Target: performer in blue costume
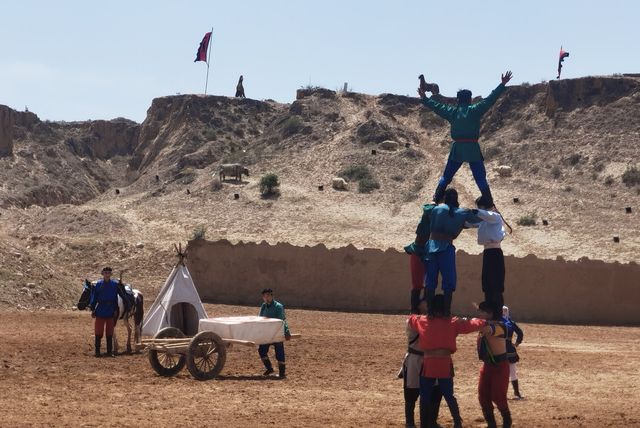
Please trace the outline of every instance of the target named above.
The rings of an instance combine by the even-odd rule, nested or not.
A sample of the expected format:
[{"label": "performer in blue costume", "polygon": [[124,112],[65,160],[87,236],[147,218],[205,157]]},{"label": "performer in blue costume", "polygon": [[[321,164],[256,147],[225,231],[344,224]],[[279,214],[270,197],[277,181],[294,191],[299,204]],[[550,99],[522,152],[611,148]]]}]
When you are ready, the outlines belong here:
[{"label": "performer in blue costume", "polygon": [[457,278],[456,279],[455,246],[452,244],[464,227],[465,223],[475,224],[483,221],[476,214],[477,210],[459,209],[458,194],[455,189],[451,188],[444,192],[443,204],[437,205],[432,211],[430,221],[430,236],[426,246],[427,271],[426,276],[426,285],[428,312],[430,313],[437,285],[438,274],[440,274],[445,303],[445,315],[449,316],[451,312],[452,295],[456,288]]}]

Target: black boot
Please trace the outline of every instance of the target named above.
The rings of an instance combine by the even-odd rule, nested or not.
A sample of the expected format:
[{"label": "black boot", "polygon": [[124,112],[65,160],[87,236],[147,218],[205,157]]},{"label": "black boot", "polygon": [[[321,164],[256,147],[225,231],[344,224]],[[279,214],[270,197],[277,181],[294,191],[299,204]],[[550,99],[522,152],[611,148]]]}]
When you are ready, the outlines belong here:
[{"label": "black boot", "polygon": [[99,357],[101,356],[100,352],[101,342],[101,336],[95,336],[95,357]]},{"label": "black boot", "polygon": [[446,186],[444,186],[438,185],[435,192],[433,197],[433,201],[437,204],[443,201],[446,188]]},{"label": "black boot", "polygon": [[421,290],[412,289],[411,292],[410,302],[411,306],[410,307],[412,312],[416,312],[418,310],[420,303],[420,292]]},{"label": "black boot", "polygon": [[279,378],[283,379],[286,378],[285,367],[286,369],[285,363],[283,362],[278,362],[279,374]]},{"label": "black boot", "polygon": [[266,369],[264,373],[262,374],[265,376],[267,376],[273,373],[274,371],[273,367],[268,357],[264,357],[266,358],[262,358],[263,363]]},{"label": "black boot", "polygon": [[450,411],[454,424],[454,428],[462,428],[462,419],[460,415],[459,408],[458,403],[457,405],[457,401],[454,396],[452,400],[450,403],[448,403]]},{"label": "black boot", "polygon": [[492,195],[490,188],[485,189],[487,190],[481,191],[481,194],[483,198],[487,208],[490,208],[494,206],[494,203]]},{"label": "black boot", "polygon": [[116,355],[113,352],[113,337],[111,336],[106,336],[106,342],[107,356],[112,357]]},{"label": "black boot", "polygon": [[419,397],[419,388],[404,388],[405,411],[405,415],[406,427],[411,427],[415,428],[415,419],[414,415],[416,402]]},{"label": "black boot", "polygon": [[427,311],[428,316],[433,316],[434,314],[433,308],[433,304],[435,296],[435,289],[426,289],[426,293]]},{"label": "black boot", "polygon": [[452,295],[454,293],[451,291],[444,291],[445,314],[443,314],[447,317],[451,316]]},{"label": "black boot", "polygon": [[503,423],[502,428],[511,428],[512,424],[512,420],[511,417],[510,412],[508,409],[504,411],[500,410],[501,416],[502,414]]},{"label": "black boot", "polygon": [[515,380],[511,382],[513,387],[514,393],[514,394],[518,399],[522,398],[522,397],[519,390],[519,385],[518,380]]},{"label": "black boot", "polygon": [[487,424],[487,428],[497,428],[497,425],[493,411],[493,409],[489,410],[482,409],[483,415]]}]

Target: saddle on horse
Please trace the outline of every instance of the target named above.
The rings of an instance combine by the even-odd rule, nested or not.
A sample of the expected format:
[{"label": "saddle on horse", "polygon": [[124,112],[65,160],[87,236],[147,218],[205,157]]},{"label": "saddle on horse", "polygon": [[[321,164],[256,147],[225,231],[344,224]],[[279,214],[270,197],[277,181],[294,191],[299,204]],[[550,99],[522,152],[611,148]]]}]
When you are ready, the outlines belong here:
[{"label": "saddle on horse", "polygon": [[130,313],[135,304],[135,296],[132,287],[128,284],[118,283],[118,293],[123,300],[124,308],[124,313],[120,315],[124,317],[124,314]]}]

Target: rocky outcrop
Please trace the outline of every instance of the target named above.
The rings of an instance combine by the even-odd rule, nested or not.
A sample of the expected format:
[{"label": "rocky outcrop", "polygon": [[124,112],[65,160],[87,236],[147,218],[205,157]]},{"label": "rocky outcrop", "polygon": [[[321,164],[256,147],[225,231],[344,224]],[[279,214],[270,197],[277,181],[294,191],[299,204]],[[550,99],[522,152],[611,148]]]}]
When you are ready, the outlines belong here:
[{"label": "rocky outcrop", "polygon": [[334,99],[338,96],[336,92],[325,88],[317,87],[313,87],[311,88],[301,88],[296,91],[296,99],[298,100],[309,97],[314,96],[322,98]]},{"label": "rocky outcrop", "polygon": [[245,138],[245,123],[250,123],[250,128],[259,134],[259,128],[263,127],[273,111],[273,103],[249,99],[232,98],[217,96],[182,95],[156,98],[147,112],[147,116],[140,129],[138,142],[129,165],[130,169],[142,172],[157,159],[161,151],[165,150],[167,164],[175,165],[184,158],[193,160],[193,166],[200,167],[215,161],[219,147],[210,147],[215,140],[220,140],[223,135],[233,134],[238,139]]},{"label": "rocky outcrop", "polygon": [[637,79],[624,77],[584,77],[584,78],[553,81],[549,82],[545,105],[547,116],[553,116],[557,109],[562,109],[564,112],[573,110],[579,107],[596,106],[604,106],[636,92],[640,91],[640,83]]},{"label": "rocky outcrop", "polygon": [[116,155],[126,155],[131,154],[137,145],[140,127],[137,123],[124,119],[115,119],[110,121],[98,120],[90,122],[90,135],[94,138],[95,144],[93,150],[95,156],[101,159],[107,159]]},{"label": "rocky outcrop", "polygon": [[85,122],[80,122],[62,126],[63,133],[72,135],[65,139],[65,143],[76,155],[93,159],[107,160],[115,156],[122,156],[131,155],[138,143],[140,125],[132,121],[125,119],[114,119],[109,121],[100,120]]},{"label": "rocky outcrop", "polygon": [[9,156],[13,154],[13,141],[14,123],[15,119],[13,110],[6,106],[0,104],[0,157]]}]

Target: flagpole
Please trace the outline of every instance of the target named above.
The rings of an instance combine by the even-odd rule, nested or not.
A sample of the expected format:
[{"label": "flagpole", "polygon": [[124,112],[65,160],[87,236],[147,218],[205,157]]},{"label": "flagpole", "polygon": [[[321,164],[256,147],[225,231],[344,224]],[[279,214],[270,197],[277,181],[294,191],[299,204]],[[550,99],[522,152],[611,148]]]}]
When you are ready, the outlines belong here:
[{"label": "flagpole", "polygon": [[207,71],[206,76],[205,91],[204,93],[206,96],[207,92],[208,84],[209,68],[210,56],[211,46],[212,44],[211,39],[213,35],[213,28],[212,26],[211,32],[210,39],[209,37],[209,42],[207,58]]}]

